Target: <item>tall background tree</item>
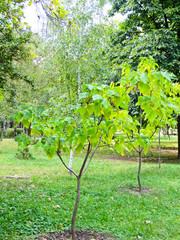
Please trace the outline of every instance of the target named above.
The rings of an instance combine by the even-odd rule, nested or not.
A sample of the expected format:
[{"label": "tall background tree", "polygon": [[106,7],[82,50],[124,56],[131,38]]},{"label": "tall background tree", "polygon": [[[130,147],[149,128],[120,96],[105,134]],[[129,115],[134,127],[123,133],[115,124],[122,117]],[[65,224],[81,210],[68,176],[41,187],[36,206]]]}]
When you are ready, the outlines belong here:
[{"label": "tall background tree", "polygon": [[24,1],[18,0],[20,1],[14,1],[2,0],[0,3],[0,88],[5,89],[11,93],[11,95],[15,95],[14,82],[22,79],[29,83],[27,76],[21,74],[17,69],[16,64],[17,62],[27,58],[29,53],[27,45],[30,41],[31,32],[27,30],[28,26],[22,23],[23,14],[22,10],[24,6]]},{"label": "tall background tree", "polygon": [[[180,8],[180,2],[177,0],[158,0],[154,1],[142,0],[112,0],[113,7],[110,14],[112,15],[117,12],[127,16],[126,20],[120,24],[118,29],[112,34],[112,46],[110,54],[110,59],[115,63],[120,64],[124,61],[129,62],[133,68],[137,67],[139,61],[139,57],[143,57],[152,56],[158,64],[162,70],[167,70],[175,75],[174,81],[180,81],[180,14],[179,16]],[[178,156],[180,159],[180,142],[179,140],[178,149]],[[116,73],[116,79],[121,74],[120,70]],[[178,121],[178,129],[180,129],[180,121]]]}]

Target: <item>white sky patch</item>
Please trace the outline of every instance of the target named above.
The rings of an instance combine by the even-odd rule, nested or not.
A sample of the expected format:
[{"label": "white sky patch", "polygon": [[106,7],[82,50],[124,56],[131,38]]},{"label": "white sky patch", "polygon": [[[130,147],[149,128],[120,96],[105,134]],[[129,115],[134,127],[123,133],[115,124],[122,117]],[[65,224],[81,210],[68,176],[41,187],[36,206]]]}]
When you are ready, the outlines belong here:
[{"label": "white sky patch", "polygon": [[[39,33],[41,30],[42,32],[43,24],[47,22],[46,16],[41,6],[38,7],[33,4],[30,6],[28,5],[24,8],[25,22],[27,22],[31,28],[31,30],[35,33]],[[103,15],[109,18],[110,21],[119,22],[121,22],[125,20],[126,18],[127,17],[122,15],[118,13],[117,13],[112,17],[108,17],[108,12],[112,7],[113,6],[109,3],[106,3],[103,9]],[[96,23],[100,23],[102,21],[98,21],[101,19],[96,18],[98,19],[94,19],[95,24]]]},{"label": "white sky patch", "polygon": [[43,22],[46,21],[46,17],[44,11],[40,8],[36,6],[33,4],[30,6],[27,5],[24,9],[25,22],[27,22],[31,28],[31,29],[34,33],[38,33],[42,27]]},{"label": "white sky patch", "polygon": [[[125,20],[126,19],[126,15],[124,16],[119,13],[115,13],[115,15],[111,17],[108,17],[113,21],[119,22],[118,21],[120,22]],[[103,12],[106,17],[108,15],[108,11],[111,10],[112,6],[110,3],[107,3],[104,7]]]}]

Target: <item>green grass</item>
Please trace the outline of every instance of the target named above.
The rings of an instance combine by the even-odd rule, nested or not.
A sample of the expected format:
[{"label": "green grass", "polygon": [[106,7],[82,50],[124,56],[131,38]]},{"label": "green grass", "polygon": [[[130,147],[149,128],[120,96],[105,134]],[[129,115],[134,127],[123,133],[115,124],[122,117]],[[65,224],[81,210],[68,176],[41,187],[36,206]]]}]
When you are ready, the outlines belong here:
[{"label": "green grass", "polygon": [[[161,135],[161,148],[168,149],[173,149],[178,147],[178,136],[176,135],[172,135],[170,136],[170,140],[169,140],[167,135],[165,136]],[[158,136],[156,136],[155,141],[152,142],[152,147],[158,147],[159,145],[159,141]]]},{"label": "green grass", "polygon": [[[76,225],[76,229],[91,229],[100,232],[108,233],[118,239],[124,240],[137,239],[139,235],[144,240],[180,240],[180,223],[179,219],[180,211],[180,201],[179,197],[180,183],[179,173],[180,165],[176,164],[162,164],[162,168],[160,171],[157,164],[143,163],[142,170],[142,183],[144,187],[151,188],[151,192],[148,194],[137,195],[130,192],[127,187],[137,186],[137,174],[138,164],[135,162],[118,161],[111,159],[110,152],[101,150],[95,157],[86,173],[84,175],[82,181],[81,196]],[[61,231],[70,228],[71,216],[75,198],[76,184],[76,179],[68,174],[57,157],[49,161],[41,149],[36,150],[32,149],[35,159],[33,160],[16,160],[14,156],[18,145],[11,140],[5,140],[0,143],[0,240],[13,239],[34,239],[32,237],[44,232]],[[82,160],[82,156],[76,156],[74,160],[75,170],[77,170],[79,164]],[[31,177],[28,179],[9,179],[4,176],[14,176],[14,175]],[[108,152],[108,158],[106,158],[102,155]],[[68,157],[65,157],[68,162]]]}]

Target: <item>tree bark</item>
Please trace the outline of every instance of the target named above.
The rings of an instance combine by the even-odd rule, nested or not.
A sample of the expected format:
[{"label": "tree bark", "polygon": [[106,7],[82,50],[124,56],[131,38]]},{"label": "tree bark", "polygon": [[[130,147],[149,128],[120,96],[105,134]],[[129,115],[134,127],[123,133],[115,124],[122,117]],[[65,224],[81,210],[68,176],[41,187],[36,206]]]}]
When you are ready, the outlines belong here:
[{"label": "tree bark", "polygon": [[31,136],[31,125],[30,123],[28,130],[27,128],[27,132],[28,136]]},{"label": "tree bark", "polygon": [[78,176],[77,181],[77,191],[76,200],[75,204],[72,218],[71,222],[71,226],[72,240],[76,240],[75,227],[76,216],[78,208],[80,197],[80,191],[81,177],[79,178]]},{"label": "tree bark", "polygon": [[91,145],[89,141],[87,152],[83,163],[78,176],[77,177],[77,191],[76,200],[75,204],[72,218],[71,222],[71,226],[72,240],[76,240],[75,227],[76,216],[79,203],[80,195],[80,189],[81,179],[83,172],[84,169],[90,153]]},{"label": "tree bark", "polygon": [[[138,174],[137,179],[138,177],[139,190],[140,194],[142,191],[142,187],[140,177],[141,170],[142,156],[142,150],[140,146],[139,147],[139,153],[138,151],[139,155],[139,163]],[[142,110],[140,106],[140,122],[139,135],[141,130],[142,124]]]},{"label": "tree bark", "polygon": [[17,135],[17,127],[15,127],[14,130],[14,139]]},{"label": "tree bark", "polygon": [[[72,169],[73,159],[73,154],[74,152],[71,148],[70,152],[70,156],[69,165],[69,169],[73,170]],[[71,174],[72,174],[72,172],[68,170],[68,173]]]},{"label": "tree bark", "polygon": [[168,140],[170,141],[169,126],[167,124],[167,132]]},{"label": "tree bark", "polygon": [[140,177],[141,170],[142,156],[142,151],[140,150],[140,146],[139,149],[139,165],[138,174],[137,179],[138,177],[139,190],[140,194],[142,191],[142,187]]},{"label": "tree bark", "polygon": [[179,114],[178,119],[177,127],[178,131],[178,159],[180,159],[180,116]]},{"label": "tree bark", "polygon": [[161,144],[160,137],[161,127],[159,130],[159,169],[161,169]]}]

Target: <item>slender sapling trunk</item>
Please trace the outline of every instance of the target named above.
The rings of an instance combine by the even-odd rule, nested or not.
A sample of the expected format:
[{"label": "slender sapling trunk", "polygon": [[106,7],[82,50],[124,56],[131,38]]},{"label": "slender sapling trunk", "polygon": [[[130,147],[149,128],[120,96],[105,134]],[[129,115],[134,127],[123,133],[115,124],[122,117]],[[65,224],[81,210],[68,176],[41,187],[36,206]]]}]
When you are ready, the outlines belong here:
[{"label": "slender sapling trunk", "polygon": [[78,176],[77,181],[77,189],[76,200],[73,213],[71,222],[71,226],[72,240],[76,240],[75,227],[76,216],[78,208],[80,197],[80,191],[81,177],[79,178]]},{"label": "slender sapling trunk", "polygon": [[76,200],[73,213],[71,223],[71,228],[72,240],[76,240],[75,228],[76,216],[78,208],[80,196],[80,190],[81,178],[83,174],[84,169],[89,156],[91,149],[90,151],[91,145],[89,141],[87,152],[83,163],[80,170],[79,175],[76,175],[77,179],[77,189]]},{"label": "slender sapling trunk", "polygon": [[161,169],[161,142],[160,137],[161,127],[159,130],[159,169]]},{"label": "slender sapling trunk", "polygon": [[180,161],[180,115],[178,115],[177,123],[178,135],[178,158]]},{"label": "slender sapling trunk", "polygon": [[167,124],[167,132],[168,140],[170,141],[169,126]]},{"label": "slender sapling trunk", "polygon": [[[140,177],[141,170],[142,158],[142,152],[143,148],[142,150],[140,145],[139,148],[139,152],[138,150],[139,156],[139,163],[138,174],[137,179],[138,177],[139,190],[140,194],[142,191],[142,187]],[[140,106],[140,122],[139,135],[142,127],[142,110]]]},{"label": "slender sapling trunk", "polygon": [[141,171],[142,157],[142,151],[139,146],[139,163],[138,174],[137,179],[138,177],[139,190],[140,194],[142,191],[142,187],[140,177]]}]

